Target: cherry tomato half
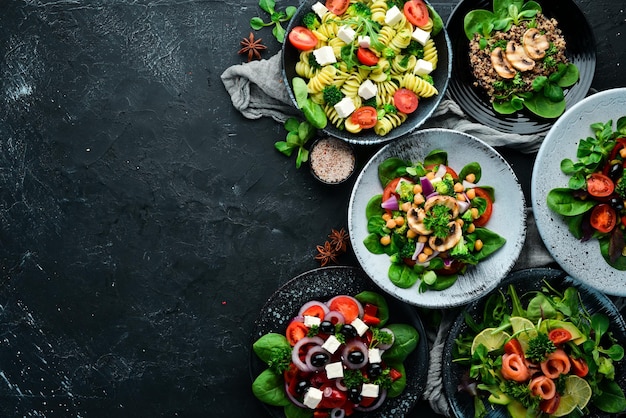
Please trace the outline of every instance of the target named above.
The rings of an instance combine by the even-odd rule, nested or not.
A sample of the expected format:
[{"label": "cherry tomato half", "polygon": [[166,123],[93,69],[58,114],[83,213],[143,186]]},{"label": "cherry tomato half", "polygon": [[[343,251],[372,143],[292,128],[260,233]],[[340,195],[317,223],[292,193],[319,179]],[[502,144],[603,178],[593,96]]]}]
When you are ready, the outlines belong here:
[{"label": "cherry tomato half", "polygon": [[583,358],[578,358],[578,359],[571,357],[570,356],[570,360],[571,368],[572,372],[579,377],[584,377],[588,374],[589,368],[586,362]]},{"label": "cherry tomato half", "polygon": [[555,396],[550,399],[542,400],[540,403],[540,410],[547,414],[552,414],[556,412],[560,403],[560,395],[556,392]]},{"label": "cherry tomato half", "polygon": [[302,322],[295,320],[288,325],[285,335],[287,339],[291,346],[294,346],[299,340],[303,338],[307,335],[309,330],[307,326]]},{"label": "cherry tomato half", "polygon": [[492,214],[493,208],[493,202],[489,194],[483,189],[479,187],[474,188],[476,196],[486,199],[487,205],[484,212],[478,219],[474,220],[474,226],[481,227],[487,224]]},{"label": "cherry tomato half", "polygon": [[328,306],[331,311],[337,311],[341,313],[344,317],[346,323],[350,323],[359,316],[360,312],[359,303],[354,297],[340,295],[334,297],[328,302]]},{"label": "cherry tomato half", "polygon": [[352,123],[357,124],[363,129],[367,129],[375,126],[377,122],[377,112],[375,108],[371,106],[363,106],[353,112],[351,116],[350,116]]},{"label": "cherry tomato half", "polygon": [[364,65],[369,66],[373,66],[377,64],[379,60],[378,56],[372,51],[368,48],[359,47],[357,51],[357,57],[360,62]]},{"label": "cherry tomato half", "polygon": [[607,233],[611,231],[615,226],[617,222],[617,216],[615,210],[608,204],[599,204],[593,208],[590,219],[590,223],[593,228],[602,233]]},{"label": "cherry tomato half", "polygon": [[305,27],[301,26],[296,26],[289,32],[288,38],[291,44],[296,48],[303,51],[310,50],[314,48],[317,44],[318,40],[316,36],[312,31]]},{"label": "cherry tomato half", "polygon": [[413,112],[417,109],[418,105],[418,96],[412,91],[405,88],[400,88],[395,92],[393,97],[394,103],[396,107],[400,112],[409,114]]},{"label": "cherry tomato half", "polygon": [[425,3],[421,0],[410,0],[405,3],[403,11],[405,15],[409,22],[416,26],[423,26],[428,23],[429,15],[428,9]]},{"label": "cherry tomato half", "polygon": [[338,16],[342,15],[347,9],[350,3],[350,0],[326,0],[325,5],[325,6],[329,11]]},{"label": "cherry tomato half", "polygon": [[597,172],[590,175],[587,179],[587,190],[590,195],[596,197],[606,197],[612,194],[614,190],[614,184],[612,180],[607,176],[601,173]]},{"label": "cherry tomato half", "polygon": [[513,338],[511,339],[505,343],[504,348],[505,353],[510,354],[516,354],[522,357],[524,357],[524,352],[522,347],[518,339],[517,338]]},{"label": "cherry tomato half", "polygon": [[563,328],[557,328],[550,331],[548,337],[549,335],[549,339],[556,345],[559,345],[564,343],[572,339],[572,334],[567,330]]}]

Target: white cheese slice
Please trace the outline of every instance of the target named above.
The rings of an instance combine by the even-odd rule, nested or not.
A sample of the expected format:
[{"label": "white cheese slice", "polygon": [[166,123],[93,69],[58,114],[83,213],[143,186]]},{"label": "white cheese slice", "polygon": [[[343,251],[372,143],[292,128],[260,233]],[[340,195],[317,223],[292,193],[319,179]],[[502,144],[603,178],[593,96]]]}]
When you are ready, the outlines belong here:
[{"label": "white cheese slice", "polygon": [[379,396],[379,386],[375,384],[367,383],[362,384],[361,396],[365,397],[376,398]]},{"label": "white cheese slice", "polygon": [[334,54],[334,51],[332,47],[327,45],[317,49],[313,51],[313,53],[317,62],[320,66],[323,66],[337,62],[336,58]]},{"label": "white cheese slice", "polygon": [[343,367],[343,365],[341,361],[333,363],[326,364],[325,368],[326,373],[328,379],[343,378],[344,374]]},{"label": "white cheese slice", "polygon": [[370,79],[366,79],[359,87],[358,92],[359,96],[366,100],[376,96],[377,92],[377,87]]},{"label": "white cheese slice", "polygon": [[393,7],[387,10],[385,18],[385,24],[391,26],[395,25],[395,24],[399,23],[402,18],[403,14],[402,13],[397,6],[394,5]]},{"label": "white cheese slice", "polygon": [[317,2],[311,6],[312,10],[321,18],[328,12],[328,10],[325,6],[325,5],[319,2]]},{"label": "white cheese slice", "polygon": [[322,348],[329,352],[329,353],[334,354],[339,347],[341,346],[341,342],[333,335],[330,335],[327,340],[323,343]]},{"label": "white cheese slice", "polygon": [[354,40],[356,36],[356,32],[350,27],[348,26],[341,26],[337,33],[337,37],[338,37],[347,44],[351,44]]},{"label": "white cheese slice", "polygon": [[381,363],[382,361],[380,349],[376,348],[372,348],[368,349],[368,359],[369,363]]},{"label": "white cheese slice", "polygon": [[423,59],[418,59],[414,68],[414,74],[419,75],[425,75],[430,74],[433,70],[433,66],[431,62]]},{"label": "white cheese slice", "polygon": [[304,405],[311,409],[316,409],[321,401],[323,396],[323,392],[318,389],[313,387],[309,387],[305,394],[303,401]]},{"label": "white cheese slice", "polygon": [[429,31],[425,31],[417,26],[413,32],[411,38],[423,45],[427,44],[426,43],[430,38],[431,32]]},{"label": "white cheese slice", "polygon": [[359,336],[363,336],[365,333],[369,328],[360,318],[355,318],[351,323],[351,324],[356,330]]},{"label": "white cheese slice", "polygon": [[317,317],[311,316],[306,315],[305,317],[304,315],[304,322],[305,326],[309,327],[309,328],[313,326],[319,326],[321,322],[321,319]]},{"label": "white cheese slice", "polygon": [[344,97],[341,101],[334,105],[335,110],[340,118],[347,118],[356,109],[354,103],[350,97]]},{"label": "white cheese slice", "polygon": [[370,36],[364,35],[366,36],[360,35],[359,35],[357,39],[358,39],[358,43],[359,47],[368,48],[370,47],[371,43],[371,41]]}]

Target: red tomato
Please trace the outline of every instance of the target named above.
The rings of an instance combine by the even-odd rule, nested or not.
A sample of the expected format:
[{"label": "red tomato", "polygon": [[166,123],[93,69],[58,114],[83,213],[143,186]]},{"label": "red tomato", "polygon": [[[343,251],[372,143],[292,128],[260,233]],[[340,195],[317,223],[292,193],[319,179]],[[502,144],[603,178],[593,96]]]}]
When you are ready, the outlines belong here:
[{"label": "red tomato", "polygon": [[328,411],[321,411],[316,409],[313,413],[313,418],[330,418],[330,412]]},{"label": "red tomato", "polygon": [[405,3],[404,8],[404,13],[409,22],[416,26],[423,26],[428,23],[429,15],[428,9],[425,3],[421,0],[410,0]]},{"label": "red tomato", "polygon": [[347,9],[350,3],[350,0],[326,0],[325,5],[328,10],[334,14],[338,16],[344,14]]},{"label": "red tomato", "polygon": [[296,48],[304,51],[313,49],[317,45],[318,41],[317,37],[312,31],[305,27],[301,26],[296,26],[289,32],[288,38],[291,44]]},{"label": "red tomato", "polygon": [[295,320],[288,325],[285,335],[287,339],[291,346],[294,346],[299,340],[303,338],[307,335],[309,330],[307,326],[302,322]]},{"label": "red tomato", "polygon": [[359,316],[360,311],[359,307],[359,303],[353,298],[349,296],[344,296],[340,295],[333,298],[329,301],[329,309],[340,312],[344,317],[346,323],[350,323]]},{"label": "red tomato", "polygon": [[371,128],[375,126],[377,122],[377,112],[375,108],[371,106],[363,106],[358,109],[352,113],[351,118],[352,123],[357,124],[363,129]]},{"label": "red tomato", "polygon": [[325,385],[321,389],[324,393],[322,400],[317,407],[320,409],[332,409],[341,407],[345,403],[347,399],[346,392],[338,389],[334,383]]},{"label": "red tomato", "polygon": [[606,197],[612,194],[614,190],[614,184],[612,180],[607,176],[601,173],[597,172],[590,175],[587,179],[587,190],[590,195],[596,197]]},{"label": "red tomato", "polygon": [[522,357],[524,357],[524,352],[522,347],[518,339],[517,338],[513,338],[511,339],[505,343],[504,348],[505,353],[510,354],[516,354]]},{"label": "red tomato", "polygon": [[380,320],[378,317],[366,313],[363,317],[363,322],[369,326],[377,326],[379,323],[380,325]]},{"label": "red tomato", "polygon": [[303,313],[302,311],[302,316],[310,316],[319,318],[323,321],[325,314],[325,312],[322,306],[318,305],[314,305],[307,308]]},{"label": "red tomato", "polygon": [[474,226],[481,227],[487,224],[492,214],[493,208],[493,203],[489,194],[483,189],[479,187],[474,188],[477,196],[485,199],[487,203],[484,213],[478,218],[474,222]]},{"label": "red tomato", "polygon": [[364,65],[368,66],[372,66],[376,65],[379,59],[377,55],[372,51],[368,48],[359,47],[357,51],[357,57],[360,62]]},{"label": "red tomato", "polygon": [[602,233],[607,233],[611,231],[615,226],[617,222],[617,216],[615,210],[608,204],[599,204],[593,208],[590,219],[590,223],[593,228]]},{"label": "red tomato", "polygon": [[392,381],[394,381],[402,377],[402,373],[399,371],[393,368],[390,369],[389,377],[390,377]]},{"label": "red tomato", "polygon": [[396,107],[400,112],[408,114],[413,112],[417,109],[418,105],[418,96],[412,91],[405,88],[400,88],[394,93],[393,100]]},{"label": "red tomato", "polygon": [[584,377],[588,374],[589,368],[586,362],[583,358],[578,358],[578,359],[571,357],[570,356],[570,360],[571,368],[572,372],[579,377]]},{"label": "red tomato", "polygon": [[398,177],[390,181],[385,187],[383,191],[382,200],[383,202],[390,198],[392,194],[397,194],[395,190],[396,190],[398,184],[401,179],[402,178]]},{"label": "red tomato", "polygon": [[572,339],[572,337],[571,333],[567,330],[563,328],[558,328],[551,330],[549,333],[549,338],[555,345],[559,345],[564,343]]},{"label": "red tomato", "polygon": [[560,395],[556,392],[555,396],[550,399],[542,400],[540,403],[540,410],[547,414],[553,414],[557,410],[560,403]]}]

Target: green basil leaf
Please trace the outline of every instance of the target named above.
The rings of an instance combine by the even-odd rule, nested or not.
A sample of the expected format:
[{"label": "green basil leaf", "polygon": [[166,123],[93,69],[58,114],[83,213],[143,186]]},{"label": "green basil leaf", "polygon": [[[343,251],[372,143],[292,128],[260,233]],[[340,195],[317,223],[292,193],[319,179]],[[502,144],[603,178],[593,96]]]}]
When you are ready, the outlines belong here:
[{"label": "green basil leaf", "polygon": [[282,375],[278,374],[270,369],[266,369],[255,379],[252,385],[253,394],[261,401],[270,405],[279,406],[285,406],[291,403],[284,390],[284,381]]},{"label": "green basil leaf", "polygon": [[259,0],[259,4],[260,8],[269,14],[271,14],[275,12],[275,4],[276,6],[275,0]]},{"label": "green basil leaf", "polygon": [[383,359],[387,362],[394,362],[401,363],[414,351],[418,344],[420,336],[416,329],[409,324],[395,323],[387,326],[394,334],[394,342],[392,346],[382,354]]},{"label": "green basil leaf", "polygon": [[584,200],[576,199],[572,194],[571,188],[556,188],[549,191],[547,197],[547,206],[553,211],[561,215],[568,216],[574,216],[583,214],[595,206],[596,202],[592,200]]},{"label": "green basil leaf", "polygon": [[250,25],[252,29],[257,30],[259,30],[266,26],[266,25],[262,19],[258,17],[253,17],[250,21]]}]

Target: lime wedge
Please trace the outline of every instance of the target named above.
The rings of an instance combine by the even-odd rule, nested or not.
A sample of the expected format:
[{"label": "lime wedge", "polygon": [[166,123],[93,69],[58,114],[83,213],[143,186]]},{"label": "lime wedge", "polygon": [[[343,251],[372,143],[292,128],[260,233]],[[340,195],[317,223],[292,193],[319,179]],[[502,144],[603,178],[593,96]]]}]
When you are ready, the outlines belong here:
[{"label": "lime wedge", "polygon": [[471,348],[471,355],[475,352],[477,347],[482,344],[486,347],[488,351],[493,351],[502,347],[511,336],[507,333],[503,331],[494,328],[485,328],[474,337]]},{"label": "lime wedge", "polygon": [[572,412],[577,406],[581,409],[585,407],[589,401],[592,395],[592,389],[585,379],[579,377],[574,375],[570,375],[565,378],[563,395],[561,396],[559,405],[553,416],[559,417],[564,416]]}]

